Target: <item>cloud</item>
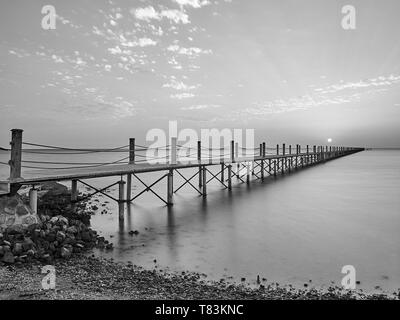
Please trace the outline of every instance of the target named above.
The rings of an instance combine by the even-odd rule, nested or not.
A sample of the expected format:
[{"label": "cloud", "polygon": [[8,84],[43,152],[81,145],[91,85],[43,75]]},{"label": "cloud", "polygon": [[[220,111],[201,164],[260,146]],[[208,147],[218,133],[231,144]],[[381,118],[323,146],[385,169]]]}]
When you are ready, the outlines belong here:
[{"label": "cloud", "polygon": [[186,55],[191,56],[195,55],[197,56],[201,54],[210,54],[213,52],[210,50],[205,50],[200,48],[194,47],[184,48],[186,47],[180,47],[180,46],[175,44],[168,47],[167,50],[171,52],[175,52],[182,55]]},{"label": "cloud", "polygon": [[195,97],[195,95],[191,93],[180,93],[178,94],[174,94],[170,95],[170,98],[175,99],[181,100],[184,99],[191,98]]},{"label": "cloud", "polygon": [[357,82],[347,82],[341,81],[340,83],[331,85],[323,88],[318,88],[314,89],[315,92],[326,93],[334,93],[348,89],[356,89],[374,87],[390,86],[400,82],[400,75],[397,76],[393,75],[388,76],[380,76],[376,78],[373,78],[365,80],[361,80]]},{"label": "cloud", "polygon": [[372,94],[381,94],[387,91],[385,87],[392,86],[400,82],[400,75],[391,75],[389,76],[380,76],[376,78],[372,78],[367,80],[362,80],[355,82],[346,82],[342,81],[339,83],[327,86],[327,87],[314,89],[311,93],[300,97],[281,99],[276,99],[271,101],[259,102],[254,103],[252,107],[248,108],[238,113],[245,114],[259,115],[274,114],[299,110],[307,110],[315,107],[331,105],[343,104],[360,101],[364,97],[366,97]]},{"label": "cloud", "polygon": [[147,6],[149,7],[141,8],[131,9],[131,13],[137,18],[135,19],[142,20],[148,22],[152,20],[157,20],[159,21],[165,18],[177,24],[181,23],[186,24],[190,23],[188,15],[182,11],[178,10],[172,9],[163,10],[159,12],[155,10],[153,6]]},{"label": "cloud", "polygon": [[200,8],[204,6],[208,5],[211,3],[207,0],[172,0],[175,2],[179,4],[182,8],[185,6],[189,6],[195,8]]},{"label": "cloud", "polygon": [[208,105],[203,104],[201,105],[194,105],[187,107],[182,107],[181,110],[198,110],[214,108],[218,108],[222,107],[220,105],[216,105],[212,104]]},{"label": "cloud", "polygon": [[197,89],[195,88],[199,87],[195,85],[191,86],[187,85],[180,81],[174,80],[174,79],[170,81],[172,82],[167,83],[163,85],[163,88],[171,88],[177,90],[185,91]]}]

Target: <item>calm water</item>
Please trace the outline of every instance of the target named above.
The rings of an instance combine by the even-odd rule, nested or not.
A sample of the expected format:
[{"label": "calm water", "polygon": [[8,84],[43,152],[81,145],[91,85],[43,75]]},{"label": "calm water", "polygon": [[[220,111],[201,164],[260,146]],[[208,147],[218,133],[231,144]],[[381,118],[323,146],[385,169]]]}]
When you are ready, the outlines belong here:
[{"label": "calm water", "polygon": [[[204,200],[187,186],[175,195],[173,208],[169,209],[150,193],[146,194],[127,210],[124,226],[119,224],[115,204],[110,202],[105,206],[113,213],[103,215],[98,212],[92,219],[92,226],[113,242],[115,247],[112,253],[98,252],[121,261],[127,261],[149,268],[169,269],[175,271],[188,270],[202,272],[215,279],[232,275],[232,281],[239,281],[244,276],[249,283],[254,283],[258,274],[270,281],[301,286],[310,280],[317,286],[340,285],[342,265],[354,265],[357,271],[357,280],[362,281],[359,287],[372,293],[377,285],[390,292],[400,287],[400,151],[366,151],[274,179],[268,179],[263,183],[255,181],[250,186],[235,184],[231,194],[216,184],[208,186],[208,199]],[[91,180],[95,186],[105,186],[117,178]],[[161,173],[143,176],[146,182],[154,181]],[[164,182],[155,188],[164,197],[166,188]],[[135,180],[134,193],[142,189],[141,184]],[[127,233],[131,230],[139,230],[139,235],[131,236]],[[99,197],[100,203],[104,203],[105,197]],[[180,185],[177,177],[175,186]]]}]

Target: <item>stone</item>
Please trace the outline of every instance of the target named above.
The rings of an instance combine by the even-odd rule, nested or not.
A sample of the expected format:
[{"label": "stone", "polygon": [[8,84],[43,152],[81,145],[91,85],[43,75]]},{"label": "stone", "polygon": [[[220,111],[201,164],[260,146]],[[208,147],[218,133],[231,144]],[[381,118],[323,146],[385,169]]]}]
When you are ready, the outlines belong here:
[{"label": "stone", "polygon": [[64,246],[64,247],[61,248],[61,257],[66,259],[70,257],[72,253],[72,252],[71,248],[68,248]]},{"label": "stone", "polygon": [[68,230],[65,230],[69,233],[75,234],[79,232],[78,231],[76,227],[77,226],[72,226],[66,229]]},{"label": "stone", "polygon": [[27,225],[31,225],[37,223],[37,221],[35,217],[31,215],[28,216],[23,218],[22,223]]},{"label": "stone", "polygon": [[56,235],[56,238],[58,242],[63,242],[65,240],[66,236],[64,232],[58,231]]},{"label": "stone", "polygon": [[10,252],[6,252],[4,255],[2,260],[4,263],[13,264],[15,261],[14,255]]},{"label": "stone", "polygon": [[59,219],[56,215],[56,217],[52,217],[50,220],[50,222],[51,224],[55,224],[58,220]]},{"label": "stone", "polygon": [[23,250],[26,251],[30,250],[33,247],[34,243],[31,238],[25,238],[23,243],[22,244]]},{"label": "stone", "polygon": [[29,212],[25,206],[23,205],[18,205],[16,209],[16,214],[19,216],[23,216],[29,214]]},{"label": "stone", "polygon": [[9,207],[16,207],[18,204],[18,199],[14,197],[13,197],[8,201],[6,206]]},{"label": "stone", "polygon": [[22,243],[15,243],[14,246],[14,253],[17,255],[21,254],[23,250],[23,248]]},{"label": "stone", "polygon": [[10,217],[6,220],[6,226],[9,227],[13,225],[15,221],[15,217],[12,216]]}]

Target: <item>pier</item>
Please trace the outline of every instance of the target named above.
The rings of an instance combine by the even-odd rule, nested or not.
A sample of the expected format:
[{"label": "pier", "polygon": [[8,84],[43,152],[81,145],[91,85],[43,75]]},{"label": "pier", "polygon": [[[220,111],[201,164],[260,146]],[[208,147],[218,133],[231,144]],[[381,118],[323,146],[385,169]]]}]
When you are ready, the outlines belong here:
[{"label": "pier", "polygon": [[[0,162],[0,165],[9,166],[10,178],[0,182],[0,195],[14,194],[23,186],[31,186],[29,194],[31,208],[36,211],[37,205],[37,186],[43,183],[51,181],[71,182],[71,202],[76,203],[84,200],[96,194],[100,193],[119,204],[119,219],[124,220],[124,204],[133,202],[146,192],[150,192],[163,203],[168,206],[173,205],[174,194],[185,187],[190,187],[203,197],[207,197],[207,185],[212,181],[217,181],[223,189],[232,190],[233,183],[241,183],[250,184],[252,180],[263,180],[270,176],[275,177],[318,164],[362,151],[364,148],[336,146],[317,146],[285,145],[267,146],[266,142],[261,142],[257,148],[246,148],[233,141],[227,146],[215,149],[203,147],[200,140],[196,146],[189,147],[177,145],[177,138],[172,137],[169,144],[162,148],[168,155],[159,159],[147,159],[143,153],[150,149],[145,146],[137,145],[134,138],[130,138],[128,145],[115,148],[103,149],[89,149],[59,147],[27,142],[23,142],[23,129],[13,129],[11,135],[10,162]],[[38,161],[26,160],[22,157],[25,153],[30,154],[47,155],[54,154],[65,156],[84,154],[97,154],[100,161],[101,154],[109,152],[122,153],[124,157],[111,163],[103,162],[91,163]],[[102,177],[116,177],[116,182],[102,188],[97,188],[89,184],[86,180]],[[151,183],[145,183],[142,178],[145,173],[160,172],[160,177]],[[167,187],[164,194],[155,191],[153,187],[163,180],[167,180]],[[79,185],[83,185],[92,189],[94,193],[79,197]],[[134,179],[143,185],[143,191],[132,194],[132,183]],[[106,192],[110,188],[118,185],[118,196],[113,196]],[[183,179],[183,184],[175,186],[174,179],[176,175]],[[22,174],[23,169],[30,169],[29,174]],[[211,167],[217,167],[217,173],[211,172]],[[184,157],[178,157],[183,151],[188,154]],[[192,169],[187,177],[187,169]]]}]

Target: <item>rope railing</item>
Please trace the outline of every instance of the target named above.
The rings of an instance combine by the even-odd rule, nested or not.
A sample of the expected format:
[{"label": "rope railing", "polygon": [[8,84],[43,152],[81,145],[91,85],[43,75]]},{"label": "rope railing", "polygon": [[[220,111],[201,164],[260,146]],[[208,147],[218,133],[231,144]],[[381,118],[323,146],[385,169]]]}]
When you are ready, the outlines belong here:
[{"label": "rope railing", "polygon": [[[251,157],[257,158],[269,155],[293,155],[310,153],[317,154],[321,153],[320,157],[324,158],[330,156],[322,153],[352,151],[358,148],[349,148],[326,146],[306,146],[285,144],[273,146],[263,143],[258,146],[247,147],[231,140],[229,146],[214,147],[201,145],[201,141],[198,141],[197,146],[185,145],[181,145],[177,144],[177,138],[171,138],[170,144],[159,146],[147,146],[143,144],[136,144],[134,138],[131,138],[128,145],[124,145],[111,148],[77,148],[28,142],[22,142],[22,130],[14,129],[12,132],[11,150],[6,148],[0,147],[0,151],[6,151],[11,153],[11,162],[0,161],[0,166],[10,166],[10,179],[16,179],[21,177],[21,168],[45,170],[68,170],[103,167],[111,165],[122,164],[135,164],[150,163],[154,161],[160,163],[176,164],[183,161],[206,160],[204,161],[245,159]],[[115,153],[128,153],[128,155],[117,160],[110,160],[102,162],[83,157],[79,157],[79,155],[94,155],[98,158],[101,153]],[[52,154],[57,156],[44,159],[39,158]],[[26,154],[32,155],[22,159],[21,154]],[[63,159],[62,156],[69,156],[69,159]],[[72,160],[73,156],[78,156],[78,159]],[[150,155],[149,151],[155,151]],[[36,154],[38,158],[34,157]]]}]

